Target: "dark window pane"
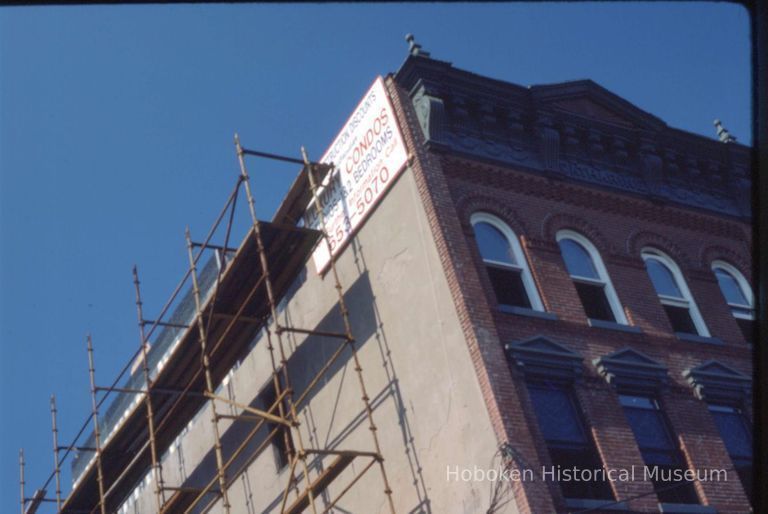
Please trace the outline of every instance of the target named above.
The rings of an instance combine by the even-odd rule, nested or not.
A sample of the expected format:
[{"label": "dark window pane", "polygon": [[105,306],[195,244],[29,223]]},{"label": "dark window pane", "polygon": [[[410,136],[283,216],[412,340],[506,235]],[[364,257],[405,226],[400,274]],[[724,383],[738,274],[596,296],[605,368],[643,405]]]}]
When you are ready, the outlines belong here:
[{"label": "dark window pane", "polygon": [[[528,389],[540,428],[546,441],[548,450],[553,466],[563,469],[592,470],[602,469],[602,465],[591,441],[587,436],[576,405],[569,391],[550,384],[528,383]],[[582,481],[565,479],[559,482],[563,495],[567,498],[596,499],[613,499],[612,491],[607,481],[599,480]]]},{"label": "dark window pane", "polygon": [[748,462],[742,462],[734,461],[737,473],[748,496],[752,496],[753,486],[753,479],[752,462],[751,460]]},{"label": "dark window pane", "polygon": [[688,333],[689,334],[698,335],[698,332],[690,315],[690,312],[688,308],[668,305],[663,305],[663,306],[674,332]]},{"label": "dark window pane", "polygon": [[509,242],[505,235],[497,228],[489,223],[483,222],[479,222],[473,225],[476,239],[481,255],[484,259],[491,260],[503,263],[517,264]]},{"label": "dark window pane", "polygon": [[[272,438],[270,442],[273,448],[276,461],[276,465],[279,470],[288,465],[291,457],[295,452],[292,441],[290,431],[287,427],[282,427]],[[274,385],[271,381],[268,386],[261,393],[262,408],[266,411],[270,409],[277,399]],[[279,425],[267,422],[266,426],[269,434]],[[280,415],[278,406],[271,412],[276,415]]]},{"label": "dark window pane", "polygon": [[[584,447],[580,449],[560,448],[550,445],[548,449],[553,466],[563,469],[592,470],[602,469],[602,466],[591,447]],[[565,498],[590,499],[600,499],[609,500],[614,499],[608,480],[594,479],[592,480],[563,480],[558,483]]]},{"label": "dark window pane", "polygon": [[642,456],[645,463],[650,465],[667,466],[672,466],[677,464],[677,460],[672,450],[650,450],[646,449],[641,451]]},{"label": "dark window pane", "polygon": [[634,434],[645,464],[650,470],[649,478],[651,479],[660,502],[665,503],[698,503],[698,498],[691,482],[676,479],[674,471],[678,471],[678,475],[682,477],[686,468],[681,465],[683,460],[666,421],[653,398],[638,396],[622,396],[621,401],[625,414]]},{"label": "dark window pane", "polygon": [[739,326],[746,341],[753,344],[754,334],[754,320],[739,318],[735,318]]},{"label": "dark window pane", "polygon": [[563,239],[558,242],[569,274],[587,278],[600,279],[590,255],[586,249],[580,244],[570,239]]},{"label": "dark window pane", "polygon": [[587,441],[583,432],[575,407],[566,391],[558,389],[546,389],[542,387],[529,386],[529,392],[538,421],[544,437],[548,441],[553,441],[578,445],[585,445]]},{"label": "dark window pane", "polygon": [[644,261],[651,280],[657,293],[677,298],[684,298],[672,273],[666,266],[656,259],[649,258]]},{"label": "dark window pane", "polygon": [[744,487],[749,495],[752,490],[752,437],[745,418],[740,411],[730,406],[710,405],[710,411],[721,435],[723,441]]},{"label": "dark window pane", "polygon": [[496,296],[497,302],[501,305],[515,306],[519,307],[532,308],[522,280],[521,271],[488,265],[486,268]]},{"label": "dark window pane", "polygon": [[712,411],[711,412],[719,430],[724,443],[729,453],[732,457],[751,458],[752,454],[752,438],[746,425],[743,416],[736,410],[730,412]]},{"label": "dark window pane", "polygon": [[613,322],[616,321],[605,293],[604,285],[597,285],[578,282],[574,282],[578,294],[580,298],[587,318]]},{"label": "dark window pane", "polygon": [[625,414],[634,433],[638,444],[641,450],[671,450],[676,447],[670,437],[660,412],[656,410],[649,410],[624,407]]},{"label": "dark window pane", "polygon": [[646,461],[646,465],[654,471],[649,474],[660,503],[698,504],[699,502],[692,482],[684,479],[684,475],[685,469],[677,465],[668,465],[651,463]]}]

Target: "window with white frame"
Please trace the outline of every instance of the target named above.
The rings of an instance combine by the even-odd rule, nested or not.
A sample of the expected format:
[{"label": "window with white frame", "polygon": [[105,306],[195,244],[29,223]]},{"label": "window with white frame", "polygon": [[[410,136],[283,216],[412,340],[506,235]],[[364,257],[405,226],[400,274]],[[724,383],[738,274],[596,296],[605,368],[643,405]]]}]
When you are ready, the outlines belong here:
[{"label": "window with white frame", "polygon": [[709,332],[679,268],[675,262],[661,251],[651,248],[643,249],[641,254],[646,266],[648,274],[675,333],[691,334],[706,337],[710,336]]},{"label": "window with white frame", "polygon": [[516,235],[505,223],[495,216],[485,213],[474,213],[470,220],[473,227],[478,248],[483,260],[498,303],[500,307],[524,308],[543,311],[543,305],[537,291],[519,241]]},{"label": "window with white frame", "polygon": [[714,261],[712,264],[712,269],[717,279],[720,289],[728,304],[734,317],[739,325],[744,336],[748,342],[752,342],[754,327],[754,300],[751,288],[749,284],[742,274],[733,266],[723,261]]},{"label": "window with white frame", "polygon": [[567,230],[557,232],[556,239],[560,248],[567,270],[573,281],[587,317],[592,319],[623,324],[628,324],[625,314],[599,253],[592,243],[579,233]]}]

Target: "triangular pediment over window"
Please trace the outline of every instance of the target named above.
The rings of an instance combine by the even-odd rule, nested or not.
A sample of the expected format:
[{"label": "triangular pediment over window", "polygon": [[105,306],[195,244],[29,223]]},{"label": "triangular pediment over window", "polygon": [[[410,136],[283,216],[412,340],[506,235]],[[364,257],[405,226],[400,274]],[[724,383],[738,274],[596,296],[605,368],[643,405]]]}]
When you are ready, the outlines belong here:
[{"label": "triangular pediment over window", "polygon": [[516,342],[508,343],[505,348],[509,360],[516,365],[528,376],[570,381],[577,379],[582,374],[582,357],[566,346],[543,336],[536,337]]},{"label": "triangular pediment over window", "polygon": [[741,403],[749,394],[752,384],[752,378],[716,360],[710,360],[696,367],[684,371],[683,375],[694,389],[696,396],[709,402],[736,404]]},{"label": "triangular pediment over window", "polygon": [[626,348],[594,360],[593,362],[599,374],[605,378],[608,382],[619,390],[631,392],[650,392],[655,391],[665,386],[668,381],[667,368],[663,364],[632,348]]}]

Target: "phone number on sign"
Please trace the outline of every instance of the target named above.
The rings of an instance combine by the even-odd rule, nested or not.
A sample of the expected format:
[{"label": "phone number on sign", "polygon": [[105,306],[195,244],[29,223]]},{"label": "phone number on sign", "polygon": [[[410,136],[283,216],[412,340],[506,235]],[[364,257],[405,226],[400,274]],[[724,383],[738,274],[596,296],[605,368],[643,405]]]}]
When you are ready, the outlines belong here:
[{"label": "phone number on sign", "polygon": [[388,167],[382,166],[377,172],[369,175],[367,182],[359,188],[355,195],[350,198],[349,205],[354,207],[349,213],[341,211],[330,221],[329,239],[331,251],[335,251],[338,246],[342,244],[348,237],[355,220],[361,218],[368,212],[370,208],[386,187],[390,179],[391,175]]}]

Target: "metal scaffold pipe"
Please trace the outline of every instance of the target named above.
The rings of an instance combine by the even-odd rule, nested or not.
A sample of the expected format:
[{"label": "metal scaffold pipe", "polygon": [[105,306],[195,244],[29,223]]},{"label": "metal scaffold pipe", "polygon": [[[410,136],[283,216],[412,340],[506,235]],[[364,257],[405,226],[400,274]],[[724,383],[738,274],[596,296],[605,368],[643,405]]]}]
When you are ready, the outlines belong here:
[{"label": "metal scaffold pipe", "polygon": [[[187,245],[188,253],[196,311],[196,322],[198,329],[201,354],[201,361],[204,373],[207,393],[214,394],[214,389],[207,349],[207,336],[203,318],[200,292],[197,275],[196,260],[194,256],[189,228],[187,227],[185,234]],[[215,452],[218,480],[225,513],[229,514],[230,510],[229,496],[228,496],[221,439],[218,423],[218,418],[215,401],[211,401],[211,420],[215,441]]]},{"label": "metal scaffold pipe", "polygon": [[150,447],[150,453],[154,478],[156,504],[159,514],[165,502],[164,491],[164,484],[162,472],[162,466],[158,459],[155,435],[154,413],[153,404],[151,396],[152,385],[148,360],[148,348],[149,344],[145,335],[145,324],[143,316],[143,306],[140,289],[140,284],[137,267],[134,264],[133,271],[133,281],[135,289],[136,302],[138,321],[140,345],[143,375],[147,392],[144,396]]},{"label": "metal scaffold pipe", "polygon": [[55,494],[57,509],[57,513],[61,513],[61,490],[60,475],[59,452],[57,418],[57,412],[55,395],[51,395],[50,402],[52,422],[53,449],[54,457],[55,488]]},{"label": "metal scaffold pipe", "polygon": [[24,476],[25,468],[24,453],[23,449],[19,449],[19,454],[20,481],[20,510],[21,514],[25,514],[25,474]]},{"label": "metal scaffold pipe", "polygon": [[[391,487],[390,487],[383,459],[377,433],[377,427],[374,422],[372,410],[356,348],[356,343],[353,335],[347,307],[335,262],[336,261],[329,238],[324,213],[319,198],[319,188],[314,173],[314,167],[308,157],[306,150],[302,146],[301,151],[304,162],[304,166],[307,172],[314,205],[328,253],[330,265],[338,298],[338,303],[341,312],[348,344],[354,361],[354,367],[358,380],[372,437],[383,482],[385,487],[384,491],[388,502],[389,509],[391,514],[395,513]],[[333,169],[328,174],[329,181],[333,179]]]},{"label": "metal scaffold pipe", "polygon": [[[273,369],[273,380],[276,394],[280,394],[281,386],[287,388],[289,393],[286,397],[297,445],[297,453],[295,457],[301,460],[304,477],[307,484],[307,493],[312,513],[317,514],[311,480],[309,474],[309,468],[306,461],[307,457],[304,447],[299,425],[298,417],[294,402],[290,379],[288,373],[287,360],[281,333],[276,330],[275,335],[277,339],[281,365],[280,370],[283,378],[281,383],[276,366],[271,341],[268,345]],[[265,285],[272,321],[278,325],[278,318],[277,305],[273,288],[268,261],[261,233],[261,224],[256,215],[254,197],[251,190],[249,178],[244,159],[244,152],[236,133],[235,138],[236,151],[242,179],[245,189],[253,226],[262,273],[265,278]],[[293,482],[293,470],[286,488],[290,489]],[[267,327],[267,333],[269,338],[269,332]]]},{"label": "metal scaffold pipe", "polygon": [[94,434],[96,454],[97,477],[99,497],[100,514],[106,514],[106,510],[104,490],[104,482],[102,462],[102,455],[100,429],[98,418],[98,406],[95,379],[95,372],[93,350],[92,339],[90,334],[87,335],[87,346],[89,365],[89,374],[92,405],[92,416],[94,427]]}]

